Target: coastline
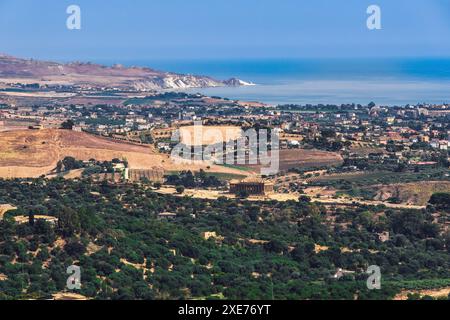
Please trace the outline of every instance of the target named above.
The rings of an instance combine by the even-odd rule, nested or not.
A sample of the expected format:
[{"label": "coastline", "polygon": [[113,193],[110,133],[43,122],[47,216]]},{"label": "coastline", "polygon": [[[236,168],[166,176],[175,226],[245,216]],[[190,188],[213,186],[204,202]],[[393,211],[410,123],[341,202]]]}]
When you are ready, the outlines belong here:
[{"label": "coastline", "polygon": [[[423,58],[419,59],[403,58],[388,59],[376,58],[374,59],[309,59],[291,60],[287,59],[257,60],[168,60],[164,61],[152,60],[130,61],[125,64],[144,66],[188,74],[205,74],[216,79],[227,79],[232,77],[256,84],[251,86],[228,87],[194,88],[176,90],[191,93],[199,93],[211,96],[219,96],[235,100],[258,101],[270,104],[366,104],[373,101],[379,104],[389,106],[424,103],[437,104],[450,102],[450,58]],[[100,61],[105,64],[112,61]]]}]

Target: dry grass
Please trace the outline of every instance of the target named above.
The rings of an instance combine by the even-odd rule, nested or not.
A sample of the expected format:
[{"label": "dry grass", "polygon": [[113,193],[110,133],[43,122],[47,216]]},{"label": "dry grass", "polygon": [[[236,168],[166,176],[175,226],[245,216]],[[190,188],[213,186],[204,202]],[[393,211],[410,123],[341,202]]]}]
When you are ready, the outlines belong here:
[{"label": "dry grass", "polygon": [[[288,170],[294,168],[304,168],[317,167],[339,165],[343,163],[343,158],[337,153],[318,150],[294,149],[285,149],[279,151],[279,164],[280,170]],[[258,165],[246,165],[249,167],[253,170],[258,171],[264,166]]]},{"label": "dry grass", "polygon": [[418,294],[422,297],[426,296],[430,296],[434,298],[445,298],[449,296],[450,294],[450,287],[446,287],[446,288],[433,289],[421,290],[407,290],[403,291],[394,297],[394,300],[407,300],[408,298],[408,294]]},{"label": "dry grass", "polygon": [[73,93],[67,93],[47,92],[21,92],[5,91],[0,93],[0,95],[3,95],[17,97],[30,97],[51,98],[64,98],[71,97],[77,94]]},{"label": "dry grass", "polygon": [[[39,215],[35,215],[34,218],[36,220],[44,220],[48,222],[57,223],[58,219],[58,218],[51,216]],[[25,224],[29,222],[29,217],[27,216],[17,216],[13,218],[17,223],[21,224]]]},{"label": "dry grass", "polygon": [[5,213],[11,210],[13,210],[17,209],[17,208],[9,204],[1,204],[0,207],[0,220],[2,220]]},{"label": "dry grass", "polygon": [[99,161],[109,161],[114,158],[127,159],[131,169],[151,169],[159,166],[167,171],[176,171],[187,170],[198,171],[202,169],[209,172],[236,174],[244,174],[239,170],[214,165],[204,162],[198,162],[187,164],[173,162],[169,155],[159,153],[151,147],[142,145],[135,145],[83,133],[65,130],[48,129],[44,130],[23,130],[4,132],[0,135],[0,177],[7,178],[18,178],[37,177],[48,174],[55,168],[58,161],[70,156],[80,160],[88,160],[93,158]]},{"label": "dry grass", "polygon": [[221,143],[229,141],[236,140],[242,136],[242,131],[240,127],[232,126],[185,126],[179,128],[181,140],[182,143],[189,146],[210,145]]},{"label": "dry grass", "polygon": [[54,300],[69,301],[81,301],[88,300],[88,298],[87,297],[80,294],[63,292],[61,292],[59,293],[53,294],[52,296]]},{"label": "dry grass", "polygon": [[315,248],[314,250],[316,254],[319,254],[320,252],[329,250],[329,247],[328,246],[324,246],[317,244],[315,244]]},{"label": "dry grass", "polygon": [[386,185],[373,186],[376,188],[377,192],[375,199],[383,201],[393,197],[397,197],[404,204],[423,206],[427,204],[432,194],[440,192],[450,192],[450,181],[418,181],[420,182]]}]

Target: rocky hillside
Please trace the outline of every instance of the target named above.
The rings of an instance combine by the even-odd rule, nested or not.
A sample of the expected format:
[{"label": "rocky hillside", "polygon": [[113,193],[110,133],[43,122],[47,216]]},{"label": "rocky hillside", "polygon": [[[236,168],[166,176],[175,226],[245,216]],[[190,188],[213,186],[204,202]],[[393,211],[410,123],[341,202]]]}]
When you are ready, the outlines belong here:
[{"label": "rocky hillside", "polygon": [[398,202],[413,205],[426,205],[433,194],[440,192],[450,192],[450,181],[418,181],[420,182],[374,186],[376,193],[375,200],[383,201],[387,201],[391,199],[397,200]]},{"label": "rocky hillside", "polygon": [[234,78],[227,80],[218,80],[205,76],[186,75],[159,71],[153,69],[140,67],[125,67],[121,65],[107,66],[90,63],[75,62],[66,64],[61,63],[18,58],[6,55],[0,55],[0,83],[38,83],[42,85],[73,85],[87,87],[113,87],[135,89],[144,91],[149,90],[226,86],[235,86],[250,85],[250,83]]}]

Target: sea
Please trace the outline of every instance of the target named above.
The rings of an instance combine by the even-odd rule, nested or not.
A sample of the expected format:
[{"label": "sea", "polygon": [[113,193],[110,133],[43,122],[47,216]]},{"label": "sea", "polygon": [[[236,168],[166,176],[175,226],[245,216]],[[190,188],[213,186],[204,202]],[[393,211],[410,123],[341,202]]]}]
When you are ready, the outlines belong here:
[{"label": "sea", "polygon": [[425,103],[430,104],[450,103],[450,58],[372,58],[368,59],[289,59],[207,60],[138,60],[121,63],[125,65],[145,66],[160,70],[187,74],[204,75],[223,80],[235,77],[247,82],[253,82],[255,86],[183,89],[183,91],[246,101],[261,101],[272,105],[287,104],[345,104],[349,103],[366,104],[373,102],[379,105],[388,106]]}]

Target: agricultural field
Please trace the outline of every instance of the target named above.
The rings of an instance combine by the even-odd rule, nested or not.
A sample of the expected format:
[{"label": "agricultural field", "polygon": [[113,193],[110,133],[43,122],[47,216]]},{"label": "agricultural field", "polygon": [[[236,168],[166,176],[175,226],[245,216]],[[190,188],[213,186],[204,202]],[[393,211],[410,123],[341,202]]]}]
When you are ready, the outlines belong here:
[{"label": "agricultural field", "polygon": [[371,201],[378,201],[388,203],[401,204],[415,206],[425,206],[433,193],[450,192],[450,179],[445,173],[447,169],[433,169],[418,173],[414,172],[405,172],[401,173],[386,171],[343,173],[327,175],[327,174],[307,179],[308,183],[313,186],[333,188],[337,195],[344,195]]},{"label": "agricultural field", "polygon": [[365,171],[344,173],[328,174],[323,175],[309,179],[307,181],[323,185],[332,185],[347,184],[351,183],[360,186],[397,183],[404,183],[422,181],[450,181],[450,173],[448,169],[444,168],[437,168],[435,169],[429,169],[418,172],[403,172],[381,171]]},{"label": "agricultural field", "polygon": [[[297,168],[302,168],[334,166],[338,166],[343,163],[343,159],[338,153],[318,150],[298,149],[284,149],[279,151],[280,167],[280,171],[286,171],[290,169]],[[243,167],[248,167],[255,171],[259,171],[263,166],[260,164],[256,165],[246,165]]]},{"label": "agricultural field", "polygon": [[[84,133],[65,130],[48,129],[44,130],[23,130],[3,132],[0,137],[0,177],[9,178],[20,178],[37,177],[51,173],[56,166],[57,162],[68,156],[81,160],[95,159],[99,161],[109,161],[114,158],[127,159],[131,169],[151,169],[155,167],[161,167],[167,170],[183,170],[186,166],[182,163],[177,163],[171,160],[169,155],[159,153],[151,147],[131,144]],[[189,165],[191,170],[196,171],[202,169],[206,171],[227,174],[243,174],[240,170],[210,164],[203,162],[197,162]]]},{"label": "agricultural field", "polygon": [[179,128],[180,134],[180,139],[182,143],[188,146],[193,146],[212,145],[225,142],[232,141],[236,140],[242,136],[242,128],[235,126],[185,126]]},{"label": "agricultural field", "polygon": [[450,181],[418,181],[420,182],[413,183],[395,184],[374,186],[376,193],[375,200],[388,201],[391,199],[397,199],[399,203],[403,203],[415,205],[426,205],[432,195],[436,193],[450,192]]}]

